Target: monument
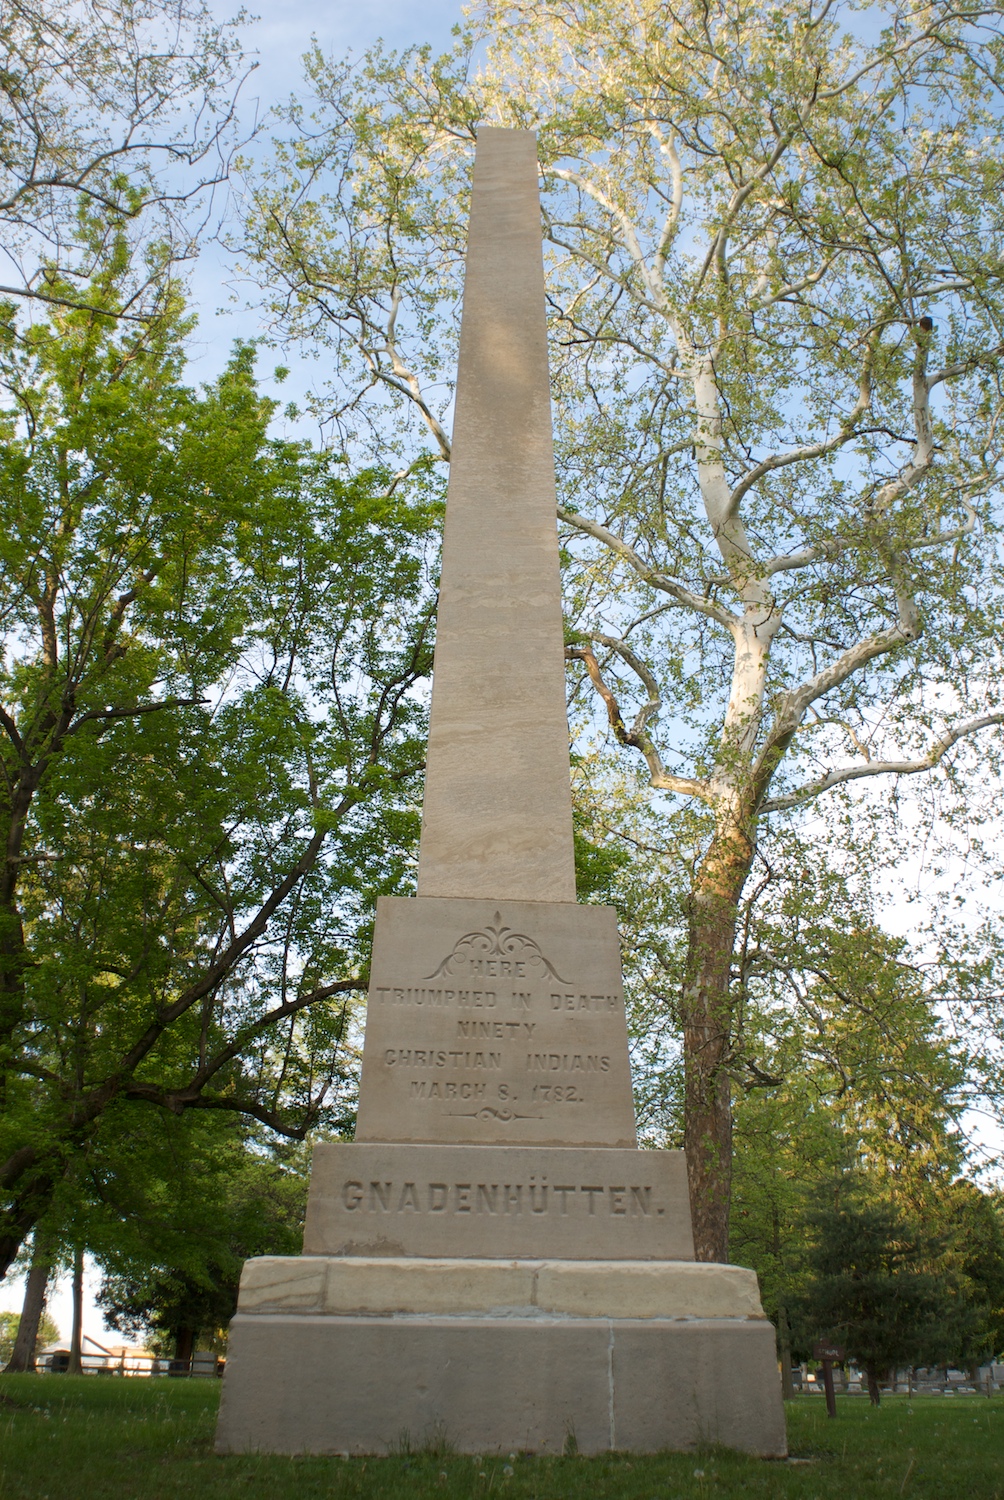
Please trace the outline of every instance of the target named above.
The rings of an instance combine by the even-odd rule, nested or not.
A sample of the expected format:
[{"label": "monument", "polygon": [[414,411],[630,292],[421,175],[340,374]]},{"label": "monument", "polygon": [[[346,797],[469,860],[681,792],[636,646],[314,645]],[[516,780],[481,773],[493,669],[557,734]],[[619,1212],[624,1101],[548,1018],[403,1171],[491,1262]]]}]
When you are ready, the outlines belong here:
[{"label": "monument", "polygon": [[753,1271],[694,1261],[683,1153],[637,1150],[615,911],[576,903],[536,143],[534,132],[483,128],[477,136],[417,895],[378,902],[355,1142],[315,1148],[302,1258],[265,1257],[246,1263],[230,1339],[217,1441],[219,1452],[368,1453],[443,1440],[460,1452],[654,1450],[715,1443],[770,1456],[787,1451],[773,1329],[763,1316]]}]

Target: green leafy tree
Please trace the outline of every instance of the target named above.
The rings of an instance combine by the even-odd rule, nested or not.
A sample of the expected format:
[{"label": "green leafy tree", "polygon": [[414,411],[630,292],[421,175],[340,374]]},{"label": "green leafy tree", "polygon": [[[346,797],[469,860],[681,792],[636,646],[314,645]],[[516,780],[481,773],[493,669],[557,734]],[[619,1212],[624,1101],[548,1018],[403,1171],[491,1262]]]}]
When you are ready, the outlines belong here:
[{"label": "green leafy tree", "polygon": [[360,66],[309,56],[310,97],[290,106],[288,138],[254,188],[245,246],[284,333],[330,348],[342,385],[318,400],[356,440],[449,459],[446,425],[471,157],[478,122],[537,128],[540,154],[572,672],[589,674],[614,748],[631,760],[655,807],[677,810],[672,840],[689,851],[681,905],[688,938],[674,1008],[683,1032],[686,1149],[698,1256],[727,1259],[734,1074],[745,1066],[732,972],[744,896],[759,848],[822,797],[855,824],[880,804],[847,790],[933,772],[947,813],[972,802],[972,781],[1000,770],[999,520],[991,502],[1002,472],[1002,60],[997,9],[889,1],[867,11],[788,0],[780,5],[489,0],[450,55],[371,53]]},{"label": "green leafy tree", "polygon": [[125,1332],[147,1336],[162,1351],[188,1361],[200,1339],[218,1347],[235,1309],[243,1261],[256,1255],[299,1255],[307,1186],[307,1155],[303,1148],[270,1146],[233,1117],[193,1113],[164,1119],[152,1113],[119,1108],[120,1120],[105,1120],[88,1163],[89,1202],[84,1206],[88,1241],[104,1269],[104,1279],[97,1298],[111,1324]]},{"label": "green leafy tree", "polygon": [[[418,830],[412,790],[424,760],[424,705],[416,686],[427,675],[437,500],[375,471],[352,477],[339,457],[268,437],[272,406],[256,393],[251,350],[240,349],[217,384],[198,394],[181,381],[186,323],[179,310],[138,328],[93,310],[53,308],[47,320],[10,327],[0,350],[0,379],[7,397],[0,419],[0,631],[0,819],[7,856],[0,879],[0,1185],[6,1196],[0,1227],[0,1270],[63,1192],[72,1207],[88,1154],[112,1107],[236,1113],[295,1139],[320,1121],[337,1130],[351,1120],[355,1052],[348,1003],[365,985],[365,934],[375,894],[409,882],[408,849]],[[127,245],[119,239],[103,264],[95,304],[113,304],[131,275]]]},{"label": "green leafy tree", "polygon": [[879,1373],[897,1365],[949,1359],[972,1320],[957,1283],[945,1274],[942,1243],[862,1178],[846,1176],[823,1191],[803,1222],[811,1238],[806,1257],[806,1278],[795,1306],[800,1343],[807,1354],[816,1339],[823,1338],[844,1346],[848,1357],[866,1370],[871,1404],[880,1404]]},{"label": "green leafy tree", "polygon": [[[0,1364],[7,1365],[13,1351],[21,1319],[21,1314],[12,1312],[0,1312]],[[57,1342],[60,1337],[60,1331],[50,1315],[43,1312],[40,1319],[35,1344],[35,1354],[48,1345]]]},{"label": "green leafy tree", "polygon": [[930,1206],[931,1218],[939,1227],[949,1246],[949,1260],[953,1273],[959,1276],[965,1297],[973,1316],[952,1356],[955,1363],[975,1374],[980,1363],[1004,1353],[1004,1198],[999,1190],[983,1191],[973,1182],[961,1178],[947,1187]]},{"label": "green leafy tree", "polygon": [[742,1027],[744,1069],[735,1071],[735,1149],[730,1241],[734,1258],[757,1269],[766,1308],[777,1326],[783,1373],[790,1393],[791,1301],[804,1269],[803,1212],[821,1186],[850,1164],[865,1168],[886,1184],[886,1192],[907,1210],[929,1218],[959,1172],[966,1170],[968,1145],[961,1123],[968,1100],[969,1055],[943,1014],[938,968],[916,962],[905,940],[892,938],[876,924],[867,891],[809,857],[814,852],[788,839],[773,868],[760,856],[752,910],[746,912],[736,965],[737,1025]]}]

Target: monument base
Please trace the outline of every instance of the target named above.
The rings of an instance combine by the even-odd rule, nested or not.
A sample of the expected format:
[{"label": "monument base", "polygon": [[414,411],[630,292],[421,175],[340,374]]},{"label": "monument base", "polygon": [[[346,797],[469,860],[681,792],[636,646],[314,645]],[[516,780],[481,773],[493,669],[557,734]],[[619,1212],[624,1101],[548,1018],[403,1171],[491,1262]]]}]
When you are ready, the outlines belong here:
[{"label": "monument base", "polygon": [[687,1450],[712,1443],[765,1456],[784,1456],[786,1443],[773,1329],[762,1316],[753,1273],[742,1268],[689,1262],[471,1261],[307,1256],[249,1261],[231,1334],[217,1440],[218,1452],[376,1454],[443,1443],[460,1453]]}]

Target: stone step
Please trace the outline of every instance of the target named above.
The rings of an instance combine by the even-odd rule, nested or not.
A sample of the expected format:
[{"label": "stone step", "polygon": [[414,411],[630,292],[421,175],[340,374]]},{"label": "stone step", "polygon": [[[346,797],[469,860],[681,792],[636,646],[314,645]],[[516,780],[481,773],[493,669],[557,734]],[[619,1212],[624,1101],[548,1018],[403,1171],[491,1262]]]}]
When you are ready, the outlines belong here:
[{"label": "stone step", "polygon": [[715,1443],[747,1452],[780,1457],[787,1451],[773,1328],[764,1318],[616,1318],[461,1316],[322,1316],[292,1313],[249,1315],[239,1312],[232,1324],[217,1443],[218,1452],[381,1454],[432,1447],[470,1454],[619,1450],[640,1453],[693,1449]]},{"label": "stone step", "polygon": [[632,1319],[764,1319],[755,1272],[737,1266],[692,1262],[549,1260],[307,1256],[301,1257],[263,1257],[245,1262],[237,1311],[245,1315],[284,1313],[343,1316],[458,1316]]}]

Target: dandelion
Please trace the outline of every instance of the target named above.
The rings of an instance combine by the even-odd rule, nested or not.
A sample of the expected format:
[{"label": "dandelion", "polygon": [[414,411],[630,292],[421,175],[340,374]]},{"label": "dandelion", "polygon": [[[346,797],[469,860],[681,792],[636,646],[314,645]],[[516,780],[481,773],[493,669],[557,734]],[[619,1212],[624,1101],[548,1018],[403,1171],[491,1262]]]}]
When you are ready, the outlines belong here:
[{"label": "dandelion", "polygon": [[510,1464],[506,1464],[502,1471],[504,1476],[511,1477],[514,1473],[514,1467]]},{"label": "dandelion", "polygon": [[700,1479],[704,1478],[704,1469],[695,1469],[693,1472],[693,1477]]}]

